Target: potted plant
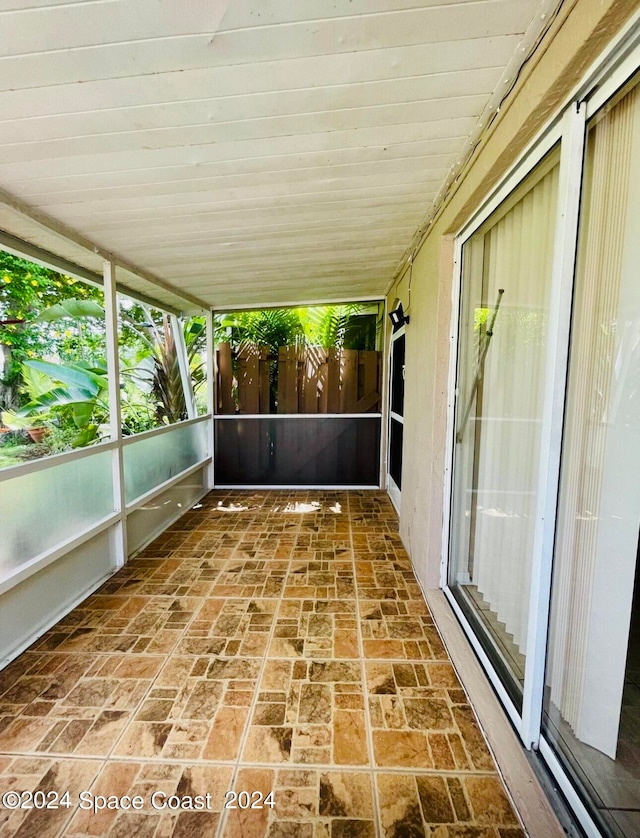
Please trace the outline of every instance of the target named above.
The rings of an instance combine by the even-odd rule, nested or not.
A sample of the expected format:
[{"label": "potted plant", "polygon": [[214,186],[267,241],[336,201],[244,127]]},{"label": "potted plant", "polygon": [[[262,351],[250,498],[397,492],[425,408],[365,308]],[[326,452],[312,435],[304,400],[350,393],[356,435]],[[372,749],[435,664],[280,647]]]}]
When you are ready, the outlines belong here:
[{"label": "potted plant", "polygon": [[107,384],[106,371],[101,368],[93,368],[80,364],[61,364],[40,360],[34,360],[23,363],[23,382],[31,400],[17,411],[4,411],[1,415],[3,423],[13,430],[25,430],[32,440],[39,443],[54,425],[68,425],[76,430],[75,436],[71,442],[72,447],[79,447],[95,441],[100,435],[100,419],[107,414],[106,396]]},{"label": "potted plant", "polygon": [[2,421],[6,427],[1,430],[6,432],[13,431],[25,431],[34,442],[40,443],[49,430],[46,418],[42,415],[36,415],[29,413],[25,413],[21,410],[19,411],[4,411],[0,414]]}]

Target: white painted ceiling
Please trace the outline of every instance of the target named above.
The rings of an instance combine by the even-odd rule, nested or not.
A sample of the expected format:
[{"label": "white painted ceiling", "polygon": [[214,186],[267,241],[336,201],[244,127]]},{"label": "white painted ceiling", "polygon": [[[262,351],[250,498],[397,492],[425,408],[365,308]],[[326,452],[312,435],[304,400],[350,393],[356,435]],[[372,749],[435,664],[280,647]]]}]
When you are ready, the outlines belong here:
[{"label": "white painted ceiling", "polygon": [[[99,262],[86,241],[135,267],[120,274],[133,286],[146,287],[134,276],[135,268],[159,278],[170,290],[157,292],[158,299],[173,303],[184,292],[216,307],[382,295],[450,171],[480,130],[479,124],[524,53],[532,31],[540,28],[540,0],[105,0],[0,0],[0,189],[19,206],[0,208],[0,228],[94,269]],[[80,246],[46,230],[50,222],[55,229],[70,228]]]}]

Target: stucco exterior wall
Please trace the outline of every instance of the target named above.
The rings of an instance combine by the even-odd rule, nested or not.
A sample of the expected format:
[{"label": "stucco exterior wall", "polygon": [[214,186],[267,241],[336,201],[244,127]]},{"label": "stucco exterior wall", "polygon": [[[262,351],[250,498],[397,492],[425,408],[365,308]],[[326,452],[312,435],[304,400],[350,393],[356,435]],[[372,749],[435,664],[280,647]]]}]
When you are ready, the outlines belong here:
[{"label": "stucco exterior wall", "polygon": [[400,532],[420,581],[425,588],[439,587],[442,544],[448,381],[451,343],[452,285],[454,277],[454,236],[538,133],[559,110],[596,58],[640,7],[640,0],[574,0],[563,4],[558,15],[529,61],[525,64],[518,81],[491,126],[415,254],[412,269],[406,268],[388,292],[388,305],[400,298],[411,319],[406,331],[406,349],[403,468]]}]

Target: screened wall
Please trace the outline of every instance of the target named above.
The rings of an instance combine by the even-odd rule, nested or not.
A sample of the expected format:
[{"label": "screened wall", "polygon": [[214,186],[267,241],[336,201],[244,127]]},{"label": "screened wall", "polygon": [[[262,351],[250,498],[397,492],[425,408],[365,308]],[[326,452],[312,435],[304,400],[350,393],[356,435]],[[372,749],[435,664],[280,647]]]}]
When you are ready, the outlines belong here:
[{"label": "screened wall", "polygon": [[216,348],[215,481],[218,486],[378,486],[380,482],[380,448],[382,397],[382,305],[376,302],[237,312],[216,315]]},{"label": "screened wall", "polygon": [[[32,368],[40,375],[25,393],[19,384],[10,410],[4,402],[1,454],[7,451],[0,468],[0,504],[3,536],[0,540],[0,590],[3,615],[0,660],[11,659],[170,524],[195,504],[209,488],[212,441],[211,417],[196,394],[203,381],[207,355],[206,316],[185,318],[124,296],[117,291],[115,265],[106,262],[104,277],[94,277],[100,295],[89,294],[90,308],[74,284],[75,297],[54,302],[58,310],[45,309],[46,328],[35,322],[25,349],[26,358],[35,357],[40,348],[44,358],[20,363],[26,377]],[[73,324],[89,316],[95,325],[57,329],[58,318],[71,319]],[[29,439],[22,425],[39,424],[43,434],[37,444]],[[63,355],[74,351],[79,331],[84,349],[78,358]],[[49,271],[44,279],[55,282],[56,273]]]}]

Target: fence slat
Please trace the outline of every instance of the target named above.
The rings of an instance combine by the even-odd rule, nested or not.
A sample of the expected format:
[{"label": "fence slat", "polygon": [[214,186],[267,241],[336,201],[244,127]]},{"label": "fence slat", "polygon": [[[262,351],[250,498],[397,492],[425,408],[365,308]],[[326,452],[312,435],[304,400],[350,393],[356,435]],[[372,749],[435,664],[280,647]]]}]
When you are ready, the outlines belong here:
[{"label": "fence slat", "polygon": [[278,374],[278,413],[298,413],[298,352],[297,347],[279,347]]},{"label": "fence slat", "polygon": [[318,369],[318,412],[325,415],[328,411],[328,365],[325,352],[325,359],[323,363],[321,363]]},{"label": "fence slat", "polygon": [[360,367],[362,371],[362,387],[359,391],[360,398],[359,401],[366,398],[370,399],[374,393],[376,398],[371,404],[370,408],[364,408],[364,410],[368,410],[377,405],[380,400],[380,394],[378,388],[378,363],[379,353],[374,351],[360,351],[359,355]]},{"label": "fence slat", "polygon": [[232,393],[233,376],[232,363],[231,347],[229,343],[222,343],[218,345],[217,354],[217,366],[218,374],[217,399],[219,412],[223,414],[235,414],[235,405]]},{"label": "fence slat", "polygon": [[358,399],[358,350],[342,350],[342,361],[341,365],[342,373],[342,385],[340,395],[340,412],[345,413],[352,412],[355,405]]},{"label": "fence slat", "polygon": [[286,393],[286,371],[287,347],[279,347],[278,352],[278,372],[277,395],[277,407],[278,413],[285,413]]},{"label": "fence slat", "polygon": [[318,412],[319,408],[319,371],[326,357],[326,352],[323,348],[313,346],[307,348],[303,354],[303,362],[304,412],[314,414]]},{"label": "fence slat", "polygon": [[380,398],[378,392],[372,391],[357,401],[349,412],[356,413],[369,411],[378,404]]},{"label": "fence slat", "polygon": [[327,376],[327,413],[340,413],[340,382],[341,378],[340,361],[340,351],[331,347],[328,351],[328,359],[327,363],[328,367]]},{"label": "fence slat", "polygon": [[256,414],[260,412],[259,388],[259,348],[253,345],[243,345],[238,354],[238,406],[240,414]]},{"label": "fence slat", "polygon": [[270,348],[262,345],[259,349],[259,412],[265,414],[270,413]]}]

